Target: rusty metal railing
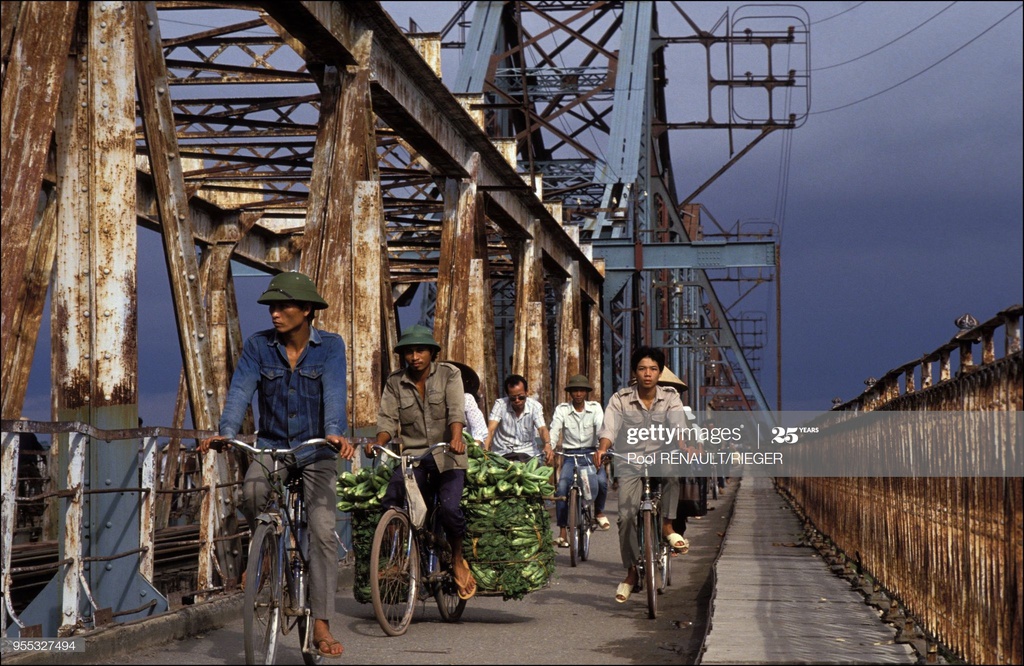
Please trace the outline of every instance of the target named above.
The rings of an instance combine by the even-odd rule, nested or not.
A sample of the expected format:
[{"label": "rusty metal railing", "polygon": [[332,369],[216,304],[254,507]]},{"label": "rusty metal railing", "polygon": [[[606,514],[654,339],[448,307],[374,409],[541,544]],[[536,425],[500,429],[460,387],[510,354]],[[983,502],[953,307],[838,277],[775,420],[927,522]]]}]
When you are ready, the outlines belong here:
[{"label": "rusty metal railing", "polygon": [[[137,608],[111,613],[99,608],[87,581],[84,569],[90,562],[106,562],[135,555],[139,560],[139,573],[152,582],[154,574],[154,557],[156,552],[155,497],[162,492],[209,494],[207,484],[192,488],[166,490],[158,488],[157,469],[157,437],[197,438],[210,434],[198,431],[163,428],[147,428],[107,431],[79,422],[11,421],[3,420],[2,478],[2,523],[3,545],[2,575],[3,607],[0,611],[0,632],[6,632],[9,621],[25,630],[14,605],[13,582],[17,574],[52,571],[60,577],[60,635],[69,635],[78,628],[98,624],[101,619],[134,614],[153,605],[152,601]],[[86,496],[100,493],[139,494],[139,546],[115,553],[85,554],[82,543],[83,501]],[[64,523],[61,559],[43,564],[20,566],[13,562],[15,522],[20,504],[38,501],[61,504],[56,507]],[[67,433],[66,444],[67,470],[64,478],[56,480],[57,488],[31,497],[19,497],[17,493],[18,464],[21,433],[30,433],[55,435]],[[139,460],[139,487],[116,487],[89,488],[85,482],[85,450],[90,438],[106,441],[140,439]],[[199,552],[193,555],[192,569],[202,569],[202,559],[211,555],[207,540],[199,539]],[[160,545],[166,549],[188,544],[184,541],[177,543],[165,537]],[[91,610],[91,616],[81,610],[83,594]],[[51,446],[65,446],[57,436]],[[213,590],[195,590],[194,594]]]},{"label": "rusty metal railing", "polygon": [[[1024,664],[1024,545],[1024,478],[889,478],[789,478],[776,480],[810,522],[905,608],[929,636],[969,663]],[[1024,357],[1021,352],[1020,319],[1024,308],[1017,304],[980,325],[964,330],[932,353],[887,373],[857,398],[836,406],[836,410],[965,411],[1024,411]],[[819,447],[856,447],[848,432],[824,433],[817,440]],[[999,328],[1005,332],[1002,358],[997,358],[995,339]],[[982,363],[974,363],[974,344],[982,345]],[[1019,433],[995,433],[993,437],[1019,437]],[[954,442],[956,446],[972,446],[968,439]],[[958,355],[955,374],[951,357]]]}]

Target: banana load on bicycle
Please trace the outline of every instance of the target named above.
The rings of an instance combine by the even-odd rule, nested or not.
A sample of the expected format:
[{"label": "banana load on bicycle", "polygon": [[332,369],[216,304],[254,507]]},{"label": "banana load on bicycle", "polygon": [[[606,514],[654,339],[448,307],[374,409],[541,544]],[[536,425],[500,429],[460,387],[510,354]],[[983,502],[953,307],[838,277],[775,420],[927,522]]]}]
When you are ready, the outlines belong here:
[{"label": "banana load on bicycle", "polygon": [[[553,496],[554,487],[550,482],[551,469],[535,457],[528,462],[513,461],[492,452],[485,452],[465,434],[469,459],[462,504],[467,524],[466,542],[469,546],[465,556],[478,585],[478,594],[516,599],[546,586],[554,570],[554,550],[551,538],[549,514],[543,505],[543,499]],[[381,502],[396,465],[385,461],[353,473],[343,473],[338,481],[339,510],[352,513],[352,540],[356,558],[354,596],[361,603],[370,603],[369,565],[370,542],[383,508]]]},{"label": "banana load on bicycle", "polygon": [[[497,457],[489,458],[494,469],[480,467],[483,451],[463,438],[465,396],[460,368],[437,360],[441,347],[427,327],[413,326],[405,330],[395,349],[406,366],[387,377],[379,409],[376,445],[385,446],[395,438],[401,441],[401,454],[425,453],[433,443],[448,443],[414,465],[413,473],[423,498],[432,501],[452,550],[455,580],[461,600],[469,599],[478,592],[519,597],[530,589],[507,590],[500,587],[500,572],[495,571],[497,562],[486,557],[489,535],[480,534],[480,523],[498,510],[490,502],[528,497],[543,510],[542,496],[550,496],[553,489],[541,486],[550,473],[513,466],[512,462]],[[403,505],[405,480],[397,466],[385,485],[370,473],[343,475],[338,482],[339,508],[359,511],[353,515],[353,539],[357,560],[355,597],[366,602],[365,588],[361,593],[360,545],[369,532],[357,529],[357,522],[372,523],[373,509],[382,510]],[[545,584],[553,568],[553,559],[538,553],[530,571],[516,571],[532,590]],[[537,537],[539,516],[529,515],[538,551],[551,550],[550,528],[547,513],[543,513],[543,537]],[[371,485],[380,505],[375,508],[368,493]],[[373,444],[366,445],[366,455],[373,454]],[[481,497],[489,491],[493,498]],[[479,486],[494,487],[492,492]]]},{"label": "banana load on bicycle", "polygon": [[[593,462],[600,467],[607,451],[614,445],[616,452],[625,457],[616,459],[616,476],[619,486],[619,506],[618,519],[620,554],[626,577],[616,588],[615,600],[624,604],[640,582],[636,564],[641,558],[637,522],[644,482],[640,472],[644,462],[660,462],[665,460],[661,453],[690,449],[682,433],[689,425],[679,392],[675,388],[658,384],[665,370],[665,353],[657,348],[642,346],[633,352],[630,361],[634,384],[618,391],[612,396],[605,410],[603,426],[598,436],[600,443]],[[661,476],[661,530],[663,539],[679,554],[688,550],[688,542],[673,529],[679,497],[679,476],[686,469],[673,469],[673,465],[660,465],[651,476]]]}]

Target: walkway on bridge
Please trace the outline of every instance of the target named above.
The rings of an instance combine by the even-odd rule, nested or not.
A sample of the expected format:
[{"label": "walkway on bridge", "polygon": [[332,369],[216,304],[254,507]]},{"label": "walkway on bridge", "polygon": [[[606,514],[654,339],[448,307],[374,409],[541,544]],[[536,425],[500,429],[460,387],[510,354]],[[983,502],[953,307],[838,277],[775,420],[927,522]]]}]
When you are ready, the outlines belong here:
[{"label": "walkway on bridge", "polygon": [[711,625],[700,664],[917,663],[917,656],[910,645],[894,643],[896,630],[881,621],[878,612],[844,579],[834,574],[815,549],[804,545],[804,528],[784,498],[776,491],[769,477],[744,477],[737,491],[733,513],[716,566],[716,584],[711,613]]}]

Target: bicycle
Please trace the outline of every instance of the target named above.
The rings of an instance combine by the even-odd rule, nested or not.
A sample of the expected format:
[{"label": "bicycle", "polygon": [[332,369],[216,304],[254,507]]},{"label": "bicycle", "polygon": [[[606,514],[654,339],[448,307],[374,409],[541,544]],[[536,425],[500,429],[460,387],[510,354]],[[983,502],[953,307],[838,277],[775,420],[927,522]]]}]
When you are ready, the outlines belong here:
[{"label": "bicycle", "polygon": [[[432,507],[423,523],[423,527],[417,527],[410,514],[410,500],[406,492],[402,508],[389,508],[379,520],[373,539],[370,558],[370,582],[372,602],[376,619],[388,636],[399,636],[405,633],[410,625],[417,600],[434,597],[442,620],[446,622],[455,622],[460,619],[467,601],[459,597],[453,569],[453,554],[439,519],[434,498],[429,498]],[[447,446],[447,442],[432,445],[423,455],[399,455],[387,448],[376,444],[373,448],[399,461],[404,477],[413,479],[413,463],[432,455],[434,449]]]},{"label": "bicycle", "polygon": [[[262,449],[236,439],[223,440],[230,446],[237,447],[251,454],[254,462],[263,466],[271,485],[271,491],[266,505],[257,519],[257,526],[250,542],[245,578],[243,616],[246,664],[273,664],[276,656],[278,635],[286,635],[296,627],[304,663],[312,666],[324,663],[324,657],[312,646],[313,620],[310,616],[309,589],[307,578],[309,569],[309,535],[302,478],[299,474],[281,475],[295,454],[305,448],[323,445],[332,446],[325,438],[308,439],[296,448],[278,449]],[[269,457],[273,460],[272,466],[263,463],[259,457]],[[210,448],[219,451],[223,445],[215,441]]]},{"label": "bicycle", "polygon": [[[671,547],[662,536],[661,490],[659,485],[653,485],[649,472],[647,462],[640,462],[643,484],[640,507],[637,517],[638,538],[642,559],[636,563],[639,587],[646,590],[649,619],[657,618],[658,597],[671,583]],[[635,466],[626,456],[608,449],[605,454],[621,458]]]},{"label": "bicycle", "polygon": [[575,567],[578,561],[586,561],[589,557],[590,539],[595,526],[593,496],[594,490],[591,485],[588,472],[593,467],[592,454],[562,453],[564,457],[572,458],[575,462],[572,480],[568,489],[566,499],[568,506],[567,525],[570,547],[570,566]]}]

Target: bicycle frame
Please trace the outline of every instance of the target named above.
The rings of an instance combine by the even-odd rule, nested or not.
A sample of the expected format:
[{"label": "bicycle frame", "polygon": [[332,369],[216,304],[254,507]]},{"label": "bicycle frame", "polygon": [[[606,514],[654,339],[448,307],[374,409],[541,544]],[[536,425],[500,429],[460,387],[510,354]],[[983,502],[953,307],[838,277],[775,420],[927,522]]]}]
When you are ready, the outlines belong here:
[{"label": "bicycle frame", "polygon": [[[300,646],[305,664],[320,664],[324,658],[312,646],[312,622],[308,600],[309,549],[303,485],[300,474],[284,476],[295,454],[305,448],[330,444],[326,439],[316,438],[305,441],[299,447],[284,449],[260,449],[237,439],[227,440],[230,446],[240,448],[250,454],[254,463],[263,467],[270,485],[270,491],[266,505],[256,519],[256,526],[250,542],[249,563],[260,561],[259,566],[246,581],[245,633],[247,663],[273,663],[276,652],[276,634],[287,635],[294,627],[299,626]],[[264,637],[256,636],[254,599],[266,584],[272,586],[267,610],[269,618]],[[263,544],[268,538],[273,541],[273,560],[268,580],[264,580],[261,560]],[[270,457],[271,464],[265,464],[260,458]],[[258,657],[259,648],[263,648],[262,661]],[[281,621],[280,614],[285,616],[285,621]]]},{"label": "bicycle frame", "polygon": [[[646,591],[649,618],[654,619],[657,615],[657,596],[670,584],[671,576],[670,571],[671,559],[668,545],[661,537],[662,516],[660,503],[661,495],[660,488],[652,489],[648,465],[642,462],[641,467],[643,481],[641,499],[637,517],[637,526],[638,542],[641,558],[635,563],[639,582]],[[607,454],[629,460],[623,455],[608,449]]]},{"label": "bicycle frame", "polygon": [[[598,489],[593,487],[589,480],[590,471],[593,467],[592,454],[562,453],[563,457],[574,459],[573,475],[566,497],[568,517],[567,530],[570,546],[570,566],[575,567],[578,559],[585,561],[589,556],[589,541],[593,528],[594,520],[592,508],[593,498]],[[591,493],[584,493],[584,483],[586,483]],[[584,474],[588,476],[584,482]]]},{"label": "bicycle frame", "polygon": [[[390,509],[384,513],[375,532],[370,564],[371,590],[375,615],[382,629],[391,637],[404,634],[412,620],[415,601],[433,596],[444,621],[453,622],[460,618],[466,602],[458,596],[454,586],[453,574],[444,568],[444,535],[438,528],[435,497],[427,498],[432,505],[422,527],[416,527],[410,516],[410,500],[405,492],[402,507]],[[432,446],[422,456],[400,455],[382,446],[374,446],[373,450],[398,460],[403,478],[412,477],[413,463],[433,455],[434,449],[448,445],[440,442]],[[401,553],[394,553],[396,546],[405,550]],[[386,567],[381,567],[382,557],[386,559]],[[408,566],[408,580],[403,573]],[[392,574],[390,578],[381,572]]]}]

